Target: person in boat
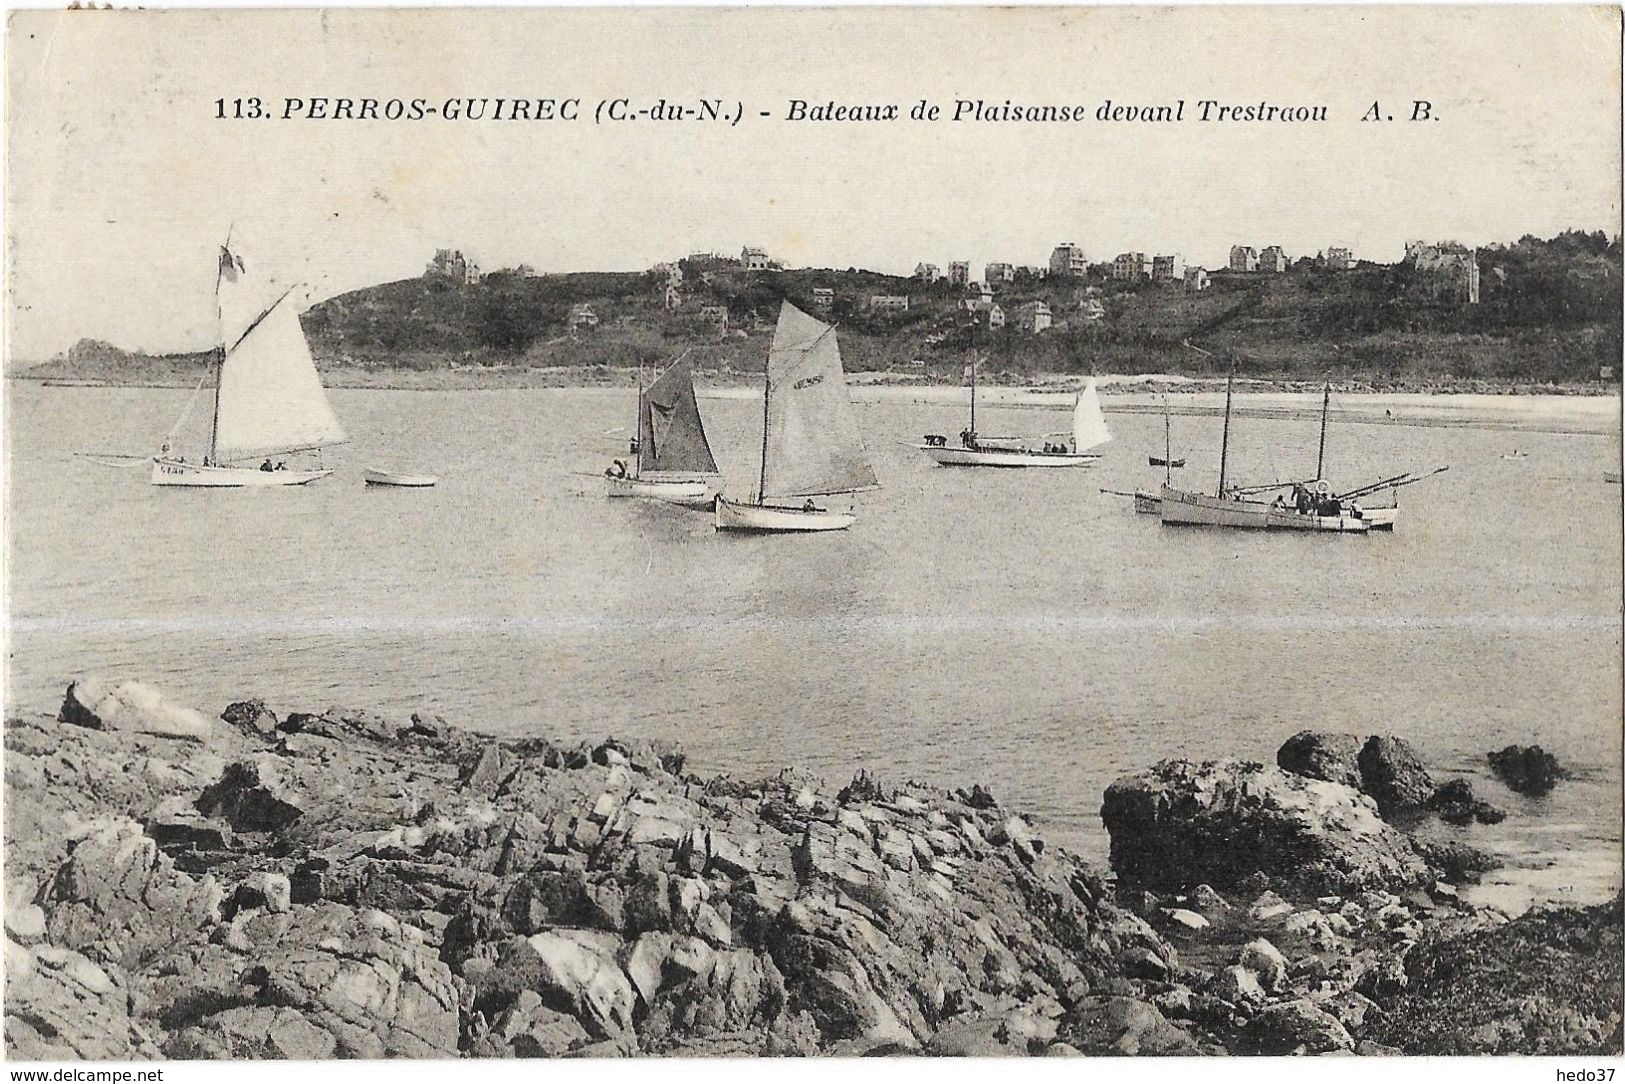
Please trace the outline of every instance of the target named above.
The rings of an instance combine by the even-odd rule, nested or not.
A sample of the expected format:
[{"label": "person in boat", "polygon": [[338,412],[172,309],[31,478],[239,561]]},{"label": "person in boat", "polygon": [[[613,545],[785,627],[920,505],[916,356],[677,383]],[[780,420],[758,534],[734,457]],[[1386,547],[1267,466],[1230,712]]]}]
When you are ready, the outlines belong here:
[{"label": "person in boat", "polygon": [[629,454],[634,457],[639,455],[640,449],[640,443],[638,438],[634,437],[629,440]]},{"label": "person in boat", "polygon": [[968,428],[961,431],[960,437],[962,444],[965,448],[974,450],[977,446],[973,431]]},{"label": "person in boat", "polygon": [[267,458],[261,465],[259,469],[263,472],[272,472],[275,468],[273,465],[272,461]]},{"label": "person in boat", "polygon": [[627,477],[627,467],[626,462],[620,459],[613,460],[612,467],[606,469],[605,473],[607,477],[619,479]]},{"label": "person in boat", "polygon": [[812,499],[808,498],[802,507],[802,511],[811,513],[819,510]]},{"label": "person in boat", "polygon": [[276,470],[281,471],[287,470],[285,461],[278,461],[276,465]]}]

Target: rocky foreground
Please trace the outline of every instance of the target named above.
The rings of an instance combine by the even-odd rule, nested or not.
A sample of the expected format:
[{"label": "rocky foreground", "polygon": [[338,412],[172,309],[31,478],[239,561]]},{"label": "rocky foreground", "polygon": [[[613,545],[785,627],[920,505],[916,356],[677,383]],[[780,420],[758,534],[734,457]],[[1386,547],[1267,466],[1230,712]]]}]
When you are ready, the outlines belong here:
[{"label": "rocky foreground", "polygon": [[791,770],[758,782],[688,774],[680,751],[651,742],[565,746],[538,739],[496,741],[423,716],[390,720],[369,712],[278,713],[259,702],[233,704],[218,718],[172,704],[148,686],[83,678],[71,687],[59,715],[6,721],[6,1045],[11,1058],[388,1057],[740,1054],[1618,1053],[1621,1041],[1621,903],[1507,918],[1460,902],[1454,885],[1485,863],[1482,855],[1414,824],[1498,815],[1449,782],[1438,786],[1398,742],[1302,734],[1277,765],[1169,761],[1115,783],[1104,798],[1116,883],[1040,837],[1028,821],[980,789],[955,793],[858,777],[837,791]]}]

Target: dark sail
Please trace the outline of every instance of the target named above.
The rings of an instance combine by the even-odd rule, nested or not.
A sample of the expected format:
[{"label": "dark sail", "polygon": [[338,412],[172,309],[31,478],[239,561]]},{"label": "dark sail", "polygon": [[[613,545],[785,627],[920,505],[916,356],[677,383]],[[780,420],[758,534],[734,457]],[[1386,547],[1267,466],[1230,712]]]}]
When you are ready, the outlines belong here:
[{"label": "dark sail", "polygon": [[680,359],[665,371],[644,394],[639,405],[639,473],[658,472],[705,474],[717,473],[717,468],[706,437],[695,394],[690,363]]}]

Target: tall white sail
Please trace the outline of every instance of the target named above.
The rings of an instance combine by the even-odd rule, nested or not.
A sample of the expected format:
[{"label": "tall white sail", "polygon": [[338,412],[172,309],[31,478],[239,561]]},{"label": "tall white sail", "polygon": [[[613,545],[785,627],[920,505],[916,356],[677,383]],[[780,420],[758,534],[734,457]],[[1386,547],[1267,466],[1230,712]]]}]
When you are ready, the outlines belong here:
[{"label": "tall white sail", "polygon": [[1074,452],[1081,452],[1108,442],[1113,439],[1105,420],[1099,399],[1094,378],[1090,378],[1078,396],[1073,415],[1073,426]]},{"label": "tall white sail", "polygon": [[767,408],[761,494],[762,499],[834,494],[878,487],[851,409],[834,329],[784,302],[768,357],[766,380]]},{"label": "tall white sail", "polygon": [[220,373],[215,434],[215,460],[225,462],[341,444],[348,439],[329,403],[318,376],[290,291],[274,302],[242,330],[234,343],[229,337]]}]

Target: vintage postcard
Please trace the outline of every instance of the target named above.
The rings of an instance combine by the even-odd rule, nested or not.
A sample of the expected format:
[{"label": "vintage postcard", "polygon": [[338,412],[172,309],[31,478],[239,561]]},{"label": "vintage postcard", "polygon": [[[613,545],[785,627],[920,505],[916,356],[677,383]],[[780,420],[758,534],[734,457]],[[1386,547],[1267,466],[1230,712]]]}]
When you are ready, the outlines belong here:
[{"label": "vintage postcard", "polygon": [[1621,1053],[1621,15],[1619,7],[1087,7],[13,11],[6,28],[4,1052],[12,1062],[642,1056],[1560,1055],[1575,1073]]}]

